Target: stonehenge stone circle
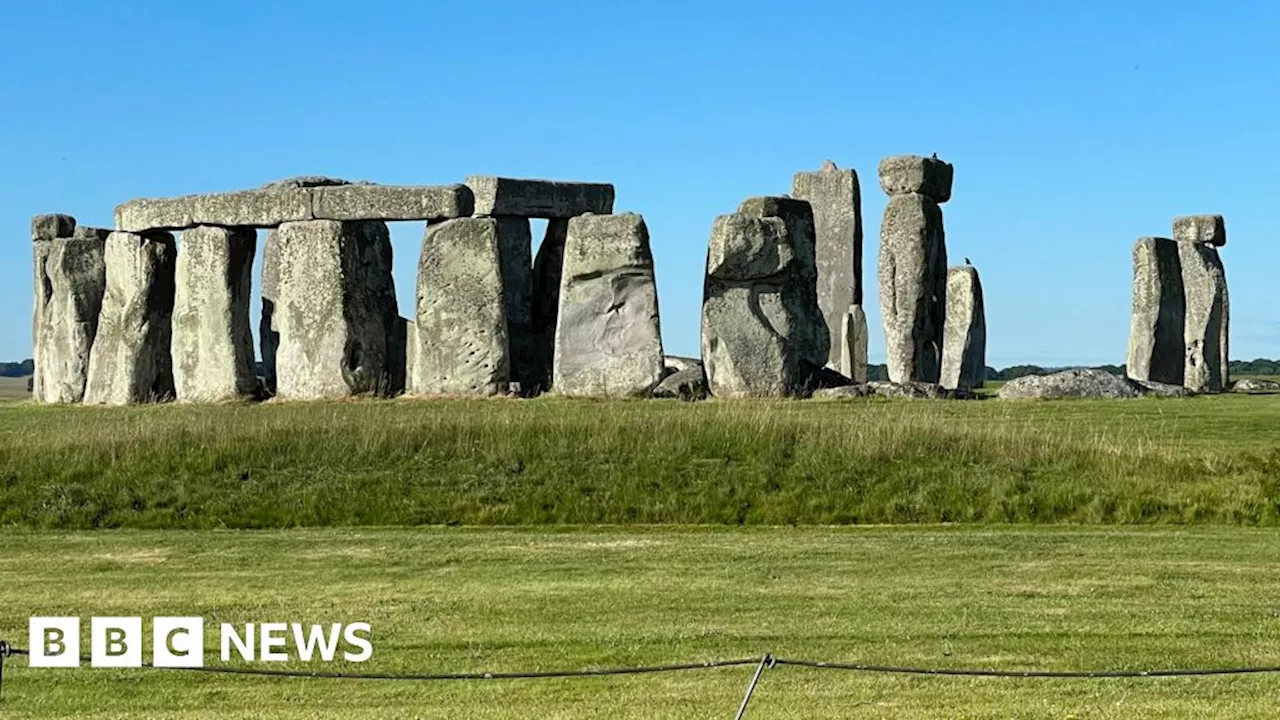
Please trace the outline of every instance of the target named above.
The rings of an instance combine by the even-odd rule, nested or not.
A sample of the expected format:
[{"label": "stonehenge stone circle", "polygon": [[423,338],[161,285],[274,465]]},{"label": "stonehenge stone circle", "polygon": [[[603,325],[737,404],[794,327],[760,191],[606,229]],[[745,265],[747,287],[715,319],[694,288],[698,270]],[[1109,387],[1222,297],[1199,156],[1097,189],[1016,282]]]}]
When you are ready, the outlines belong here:
[{"label": "stonehenge stone circle", "polygon": [[[812,278],[803,268],[812,267],[812,245],[803,241],[796,243],[785,220],[779,217],[738,213],[717,217],[710,236],[701,325],[701,347],[710,394],[721,397],[800,395],[807,391],[813,369],[805,357],[814,348],[801,346],[797,340],[808,335],[808,327],[816,323],[825,328],[816,301],[802,302],[813,295],[787,289]],[[796,258],[807,251],[808,259]]]},{"label": "stonehenge stone circle", "polygon": [[1184,335],[1185,353],[1184,385],[1197,392],[1220,392],[1229,386],[1228,359],[1229,303],[1225,270],[1215,246],[1208,243],[1186,241],[1177,243],[1186,303]]},{"label": "stonehenge stone circle", "polygon": [[965,390],[983,387],[986,371],[985,358],[986,332],[984,303],[981,282],[976,268],[968,264],[950,268],[947,273],[946,314],[940,385],[949,390]]},{"label": "stonehenge stone circle", "polygon": [[276,234],[278,285],[273,319],[280,335],[276,356],[277,395],[289,399],[338,398],[362,394],[386,394],[390,385],[388,350],[396,312],[391,274],[389,236],[385,223],[373,221],[310,220],[280,224]]},{"label": "stonehenge stone circle", "polygon": [[563,254],[562,275],[555,343],[552,390],[558,394],[586,396],[644,396],[662,380],[664,367],[653,259],[646,225],[640,215],[627,213],[616,215],[583,215],[570,219]]},{"label": "stonehenge stone circle", "polygon": [[32,384],[33,397],[40,403],[80,403],[83,399],[88,379],[89,358],[97,333],[100,312],[106,283],[104,258],[106,231],[76,226],[74,218],[66,215],[41,215],[33,219],[34,272],[33,353],[35,368]]},{"label": "stonehenge stone circle", "polygon": [[[811,204],[816,233],[815,252],[818,303],[827,328],[830,341],[829,357],[825,365],[853,378],[850,368],[866,366],[865,349],[860,356],[845,357],[849,350],[865,347],[865,332],[858,334],[856,324],[859,315],[865,327],[865,315],[861,314],[862,297],[863,233],[858,175],[854,170],[841,170],[828,160],[819,171],[795,173],[792,183],[792,196]],[[855,313],[854,324],[850,324],[850,315]],[[846,334],[852,328],[853,335]]]},{"label": "stonehenge stone circle", "polygon": [[498,220],[491,218],[460,218],[428,226],[418,269],[416,320],[420,353],[413,362],[414,374],[410,387],[412,392],[423,395],[440,394],[491,395],[506,393],[510,382],[511,365],[508,314],[509,303],[503,280],[503,239]]},{"label": "stonehenge stone circle", "polygon": [[[784,303],[798,311],[794,316],[797,324],[790,331],[791,342],[797,346],[803,359],[816,368],[828,367],[831,344],[831,336],[821,311],[817,295],[816,232],[812,206],[806,201],[783,197],[762,196],[745,199],[739,206],[737,213],[755,217],[778,217],[786,224],[788,238],[794,249],[794,260],[790,267],[791,280],[783,283],[781,290]],[[818,308],[818,313],[810,312],[809,308]]]},{"label": "stonehenge stone circle", "polygon": [[256,396],[260,387],[254,369],[254,352],[249,310],[253,263],[256,251],[256,231],[251,228],[228,228],[204,226],[187,230],[182,233],[176,264],[172,344],[174,382],[177,400],[189,402],[215,402]]},{"label": "stonehenge stone circle", "polygon": [[135,233],[115,231],[106,239],[104,255],[106,288],[99,317],[97,332],[90,355],[84,404],[123,405],[167,400],[174,396],[174,386],[171,355],[172,321],[175,287],[176,246],[173,235],[166,232]]},{"label": "stonehenge stone circle", "polygon": [[940,379],[941,356],[945,318],[947,263],[942,211],[939,204],[950,198],[953,167],[939,160],[914,156],[886,157],[879,165],[880,185],[889,196],[882,223],[878,273],[880,310],[885,331],[889,377],[894,382],[936,382]]},{"label": "stonehenge stone circle", "polygon": [[1178,385],[1183,385],[1186,356],[1184,345],[1185,309],[1184,289],[1178,244],[1169,238],[1144,237],[1136,241],[1133,251],[1133,296],[1131,324],[1126,360],[1126,374],[1130,379]]}]

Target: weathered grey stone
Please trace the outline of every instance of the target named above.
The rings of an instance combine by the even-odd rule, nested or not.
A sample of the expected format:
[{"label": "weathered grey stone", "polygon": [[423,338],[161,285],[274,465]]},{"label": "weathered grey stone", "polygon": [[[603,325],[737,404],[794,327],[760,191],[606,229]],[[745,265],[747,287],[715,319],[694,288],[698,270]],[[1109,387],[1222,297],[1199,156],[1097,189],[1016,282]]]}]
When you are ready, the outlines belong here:
[{"label": "weathered grey stone", "polygon": [[703,364],[700,359],[679,356],[667,355],[663,357],[664,373],[668,374],[672,374],[695,368],[697,368],[699,372],[703,372]]},{"label": "weathered grey stone", "polygon": [[922,399],[945,399],[952,397],[952,393],[938,383],[911,381],[901,383],[881,381],[872,381],[867,384],[874,396],[889,398]]},{"label": "weathered grey stone", "polygon": [[421,350],[415,362],[411,391],[420,395],[442,394],[493,395],[506,393],[510,381],[511,363],[507,309],[509,304],[503,282],[501,238],[498,221],[490,218],[462,218],[428,225],[418,268],[416,322]]},{"label": "weathered grey stone", "polygon": [[649,393],[661,380],[664,367],[654,270],[647,228],[640,215],[629,213],[617,215],[583,215],[570,220],[564,254],[562,280],[554,356],[553,391],[563,395],[588,396],[640,396]]},{"label": "weathered grey stone", "polygon": [[1183,383],[1186,358],[1184,347],[1185,302],[1178,244],[1167,238],[1143,237],[1136,241],[1133,251],[1133,298],[1130,333],[1126,359],[1126,373],[1130,379],[1179,385]]},{"label": "weathered grey stone", "polygon": [[521,391],[526,394],[533,394],[542,377],[540,365],[542,355],[537,338],[533,331],[533,310],[534,282],[530,224],[527,218],[511,217],[494,218],[498,235],[500,263],[505,298],[510,360],[510,382],[519,384]]},{"label": "weathered grey stone", "polygon": [[1226,242],[1225,223],[1222,215],[1211,214],[1176,217],[1173,222],[1173,239],[1177,242],[1184,243],[1207,244],[1217,247],[1225,246]]},{"label": "weathered grey stone", "polygon": [[91,240],[104,243],[112,231],[108,229],[82,226],[77,226],[74,230],[71,237],[78,239]]},{"label": "weathered grey stone", "polygon": [[564,250],[568,229],[568,219],[552,219],[547,221],[545,234],[534,261],[531,330],[535,345],[534,366],[526,383],[529,394],[547,391],[551,388],[554,363],[554,351]]},{"label": "weathered grey stone", "polygon": [[701,400],[708,397],[708,390],[704,371],[700,363],[695,365],[666,375],[652,391],[652,396],[656,398],[674,398],[689,401]]},{"label": "weathered grey stone", "polygon": [[860,398],[869,397],[875,394],[873,389],[868,383],[857,383],[836,387],[815,389],[812,398],[820,400],[831,400],[853,398]]},{"label": "weathered grey stone", "polygon": [[816,232],[815,251],[818,302],[830,337],[830,350],[827,366],[834,368],[842,367],[845,347],[840,342],[847,324],[849,307],[862,304],[862,256],[863,234],[858,176],[854,170],[840,170],[828,160],[820,171],[798,173],[793,177],[792,195],[811,204]]},{"label": "weathered grey stone", "polygon": [[798,322],[792,329],[790,339],[800,350],[802,358],[816,367],[828,366],[832,341],[818,301],[815,250],[816,231],[812,208],[807,201],[783,197],[764,196],[749,198],[741,203],[737,213],[753,217],[778,217],[786,223],[793,259],[790,270],[794,277],[782,285],[783,300],[788,306],[801,309],[796,318]]},{"label": "weathered grey stone", "polygon": [[49,361],[45,356],[44,339],[44,318],[45,310],[52,294],[52,290],[46,272],[47,260],[53,241],[36,239],[33,243],[33,299],[32,340],[34,371],[31,382],[32,397],[38,402],[43,401],[43,388],[42,371]]},{"label": "weathered grey stone", "polygon": [[176,246],[172,234],[161,232],[142,234],[113,231],[105,243],[106,289],[102,303],[97,332],[91,351],[84,402],[88,404],[124,405],[173,399],[174,387],[171,353],[172,322],[175,288]]},{"label": "weathered grey stone", "polygon": [[183,231],[176,263],[176,285],[174,297],[172,347],[174,381],[177,400],[187,402],[217,402],[258,396],[259,387],[254,368],[254,352],[249,313],[253,263],[256,251],[256,232],[251,228],[228,228],[205,226]]},{"label": "weathered grey stone", "polygon": [[101,240],[64,237],[36,242],[36,293],[33,397],[42,403],[77,403],[83,400],[86,388],[91,350],[96,338],[106,281],[104,258],[104,244]]},{"label": "weathered grey stone", "polygon": [[474,214],[478,216],[508,216],[532,218],[568,218],[586,213],[607,214],[612,212],[615,192],[612,184],[551,181],[530,179],[519,179],[476,175],[467,178],[466,183],[474,193]]},{"label": "weathered grey stone", "polygon": [[982,286],[976,268],[968,264],[950,268],[947,275],[946,314],[940,385],[949,389],[970,389],[983,387],[986,372],[985,359],[986,331]]},{"label": "weathered grey stone", "polygon": [[1274,381],[1251,378],[1245,378],[1235,381],[1231,386],[1231,391],[1239,393],[1267,393],[1280,392],[1280,384]]},{"label": "weathered grey stone", "polygon": [[388,394],[390,383],[388,354],[396,315],[389,235],[385,223],[316,220],[281,224],[276,234],[278,281],[273,319],[280,335],[276,356],[277,394],[284,399],[338,398],[362,394]]},{"label": "weathered grey stone", "polygon": [[[265,183],[259,187],[263,190],[274,190],[304,188],[342,186],[354,184],[348,180],[318,175],[301,175]],[[361,182],[355,184],[370,184]]]},{"label": "weathered grey stone", "polygon": [[49,240],[72,237],[76,228],[76,220],[73,216],[62,214],[41,214],[33,217],[31,221],[31,239],[34,241]]},{"label": "weathered grey stone", "polygon": [[815,303],[812,308],[796,307],[796,293],[783,293],[785,285],[803,281],[793,269],[796,256],[785,221],[778,217],[762,217],[734,214],[717,217],[711,234],[701,322],[701,350],[711,394],[721,397],[803,395],[807,390],[812,365],[805,362],[803,350],[793,339],[799,328],[821,314]]},{"label": "weathered grey stone", "polygon": [[312,213],[313,219],[402,221],[413,220],[431,221],[468,216],[473,213],[474,201],[471,190],[465,185],[458,184],[441,186],[396,186],[365,184],[350,184],[338,186],[319,186],[312,190],[313,206]]},{"label": "weathered grey stone", "polygon": [[1219,392],[1229,385],[1228,368],[1229,304],[1225,271],[1217,250],[1211,245],[1183,242],[1178,247],[1186,305],[1184,334],[1185,360],[1183,385],[1198,392]]},{"label": "weathered grey stone", "polygon": [[890,379],[895,382],[917,381],[934,382],[939,381],[942,344],[946,313],[946,250],[942,211],[934,200],[921,193],[890,196],[885,209],[879,252],[879,304],[886,337],[887,364]]},{"label": "weathered grey stone", "polygon": [[997,392],[998,398],[1007,400],[1028,399],[1107,398],[1136,398],[1144,394],[1145,388],[1128,379],[1099,370],[1084,368],[1076,368],[1048,375],[1029,375],[1007,382]]},{"label": "weathered grey stone", "polygon": [[405,318],[400,318],[400,326],[397,331],[397,341],[403,343],[404,354],[403,367],[403,387],[399,390],[403,392],[411,392],[412,381],[414,377],[417,360],[421,352],[420,339],[416,321]]},{"label": "weathered grey stone", "polygon": [[858,383],[866,383],[868,379],[868,328],[865,313],[861,305],[853,305],[845,315],[840,328],[840,343],[841,355],[839,368],[841,373]]},{"label": "weathered grey stone", "polygon": [[890,196],[917,193],[922,194],[939,203],[945,203],[950,199],[953,179],[953,166],[935,157],[927,158],[911,155],[885,157],[879,164],[878,173],[881,189]]},{"label": "weathered grey stone", "polygon": [[307,188],[272,190],[252,190],[165,198],[132,200],[117,207],[115,213],[116,229],[131,232],[141,232],[153,230],[181,230],[203,225],[259,227],[275,227],[285,222],[304,221],[312,218],[312,191]]},{"label": "weathered grey stone", "polygon": [[1181,385],[1177,385],[1147,380],[1136,380],[1131,378],[1132,382],[1137,384],[1142,390],[1144,395],[1160,397],[1189,397],[1195,395],[1195,392]]},{"label": "weathered grey stone", "polygon": [[263,247],[263,256],[261,272],[261,312],[258,338],[263,372],[262,389],[267,396],[275,396],[277,392],[277,356],[279,344],[279,332],[275,318],[279,287],[279,257],[277,236],[278,230],[273,229],[268,232]]}]

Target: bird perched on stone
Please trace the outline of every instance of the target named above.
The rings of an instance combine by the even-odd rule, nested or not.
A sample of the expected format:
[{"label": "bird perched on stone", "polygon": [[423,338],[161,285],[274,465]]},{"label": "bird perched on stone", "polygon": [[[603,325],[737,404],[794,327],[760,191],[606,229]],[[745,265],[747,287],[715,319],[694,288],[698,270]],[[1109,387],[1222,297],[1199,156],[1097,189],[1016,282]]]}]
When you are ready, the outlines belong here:
[{"label": "bird perched on stone", "polygon": [[935,160],[939,159],[938,158],[936,152],[932,154],[931,158]]},{"label": "bird perched on stone", "polygon": [[964,260],[964,262],[966,266],[970,266],[971,264],[969,258],[965,257]]},{"label": "bird perched on stone", "polygon": [[823,171],[829,172],[838,170],[836,164],[832,161],[828,159],[823,164],[821,168],[822,172]]}]

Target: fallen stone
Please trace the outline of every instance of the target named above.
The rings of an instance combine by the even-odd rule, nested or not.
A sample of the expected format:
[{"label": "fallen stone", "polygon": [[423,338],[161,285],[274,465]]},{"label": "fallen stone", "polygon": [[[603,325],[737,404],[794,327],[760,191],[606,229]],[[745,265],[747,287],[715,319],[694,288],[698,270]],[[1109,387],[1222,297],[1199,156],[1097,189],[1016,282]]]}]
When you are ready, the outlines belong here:
[{"label": "fallen stone", "polygon": [[945,203],[950,199],[953,179],[953,166],[935,157],[927,158],[911,155],[886,157],[879,162],[878,173],[881,189],[890,196],[918,193],[926,196],[938,203]]},{"label": "fallen stone", "polygon": [[937,383],[910,381],[901,383],[886,381],[872,381],[866,384],[874,396],[889,398],[924,399],[947,399],[955,396],[956,392],[964,393],[963,389],[956,391],[950,391]]},{"label": "fallen stone", "polygon": [[983,387],[986,375],[985,355],[986,335],[985,314],[981,282],[975,267],[967,265],[949,268],[947,276],[946,315],[940,384],[947,389],[970,389]]},{"label": "fallen stone", "polygon": [[703,365],[700,359],[678,356],[667,355],[663,357],[664,371],[667,374],[672,374],[693,368],[697,368],[699,372],[703,372]]},{"label": "fallen stone", "polygon": [[88,404],[123,405],[171,400],[175,394],[171,354],[172,324],[175,290],[176,245],[172,234],[161,232],[141,234],[113,231],[105,243],[105,289],[95,341],[91,349],[84,402]]},{"label": "fallen stone", "polygon": [[278,273],[274,319],[280,337],[276,355],[277,394],[284,399],[340,398],[364,394],[386,395],[389,391],[389,335],[396,317],[389,236],[385,223],[317,220],[281,224],[275,236]]},{"label": "fallen stone", "polygon": [[415,362],[411,390],[414,394],[495,395],[507,393],[511,366],[506,295],[503,281],[499,223],[491,218],[462,218],[428,225],[418,268],[416,321],[421,350]]},{"label": "fallen stone", "polygon": [[218,402],[258,396],[259,386],[254,367],[254,352],[249,313],[253,263],[256,251],[256,232],[251,228],[226,228],[205,226],[183,231],[177,257],[172,340],[173,373],[177,400],[187,402]]},{"label": "fallen stone", "polygon": [[1229,385],[1228,369],[1229,303],[1225,271],[1216,248],[1206,244],[1178,243],[1178,247],[1185,301],[1185,320],[1184,335],[1185,359],[1183,385],[1197,392],[1219,392]]},{"label": "fallen stone", "polygon": [[312,218],[349,221],[360,220],[402,221],[417,220],[434,221],[471,215],[474,208],[474,199],[470,189],[465,185],[458,184],[441,186],[397,186],[366,184],[350,184],[338,186],[323,186],[312,189]]},{"label": "fallen stone", "polygon": [[1280,384],[1274,381],[1250,378],[1245,378],[1235,381],[1231,387],[1231,391],[1239,393],[1263,393],[1280,392]]},{"label": "fallen stone", "polygon": [[879,253],[879,302],[886,338],[887,365],[890,379],[895,382],[936,382],[940,379],[941,355],[946,314],[947,262],[942,212],[937,203],[924,194],[891,195],[885,209]]},{"label": "fallen stone", "polygon": [[840,372],[857,383],[866,383],[868,379],[868,328],[865,313],[861,305],[853,305],[845,315],[840,330],[841,344]]},{"label": "fallen stone", "polygon": [[474,215],[479,216],[510,216],[530,218],[568,218],[588,213],[608,214],[612,212],[615,192],[613,185],[609,184],[520,179],[476,175],[467,178],[466,183],[474,194]]},{"label": "fallen stone", "polygon": [[869,397],[875,394],[873,389],[868,383],[857,383],[836,387],[815,389],[812,398],[820,400],[830,400],[852,398],[862,398]]},{"label": "fallen stone", "polygon": [[800,281],[794,270],[795,254],[786,223],[780,218],[734,214],[717,217],[710,238],[701,325],[701,352],[711,393],[717,397],[769,396],[797,396],[807,392],[809,375],[802,348],[792,339],[814,315],[821,315],[815,305],[810,311],[795,305],[796,293],[783,293],[784,285]]},{"label": "fallen stone", "polygon": [[810,203],[816,232],[814,243],[815,251],[817,301],[830,337],[830,347],[827,365],[834,368],[843,368],[845,347],[839,343],[848,324],[849,307],[862,304],[862,257],[863,235],[858,177],[854,170],[840,170],[829,160],[820,171],[796,173],[793,179],[791,196]]},{"label": "fallen stone", "polygon": [[817,366],[826,366],[830,363],[831,336],[821,311],[817,291],[817,276],[815,249],[816,230],[812,208],[807,201],[783,197],[764,196],[749,198],[741,203],[737,213],[748,216],[764,218],[775,217],[782,219],[786,225],[794,260],[789,269],[794,278],[782,284],[783,302],[797,311],[795,317],[799,322],[791,328],[790,341],[798,347],[802,358]]},{"label": "fallen stone", "polygon": [[33,217],[31,221],[31,241],[52,240],[58,238],[67,238],[73,236],[76,226],[76,219],[70,215],[60,214],[41,214]]},{"label": "fallen stone", "polygon": [[38,403],[80,403],[84,398],[87,384],[91,351],[97,337],[100,314],[106,287],[105,249],[102,241],[89,238],[64,237],[36,242],[36,303],[34,317],[34,348],[35,372],[32,383],[33,396]]},{"label": "fallen stone", "polygon": [[1147,380],[1137,380],[1131,378],[1131,381],[1141,387],[1144,395],[1149,395],[1159,397],[1189,397],[1195,395],[1195,392],[1181,385],[1177,385]]},{"label": "fallen stone", "polygon": [[1129,379],[1098,370],[1083,368],[1076,368],[1048,375],[1029,375],[1007,382],[996,392],[999,398],[1005,400],[1034,399],[1100,398],[1135,398],[1143,395],[1146,389]]},{"label": "fallen stone", "polygon": [[661,380],[664,367],[654,269],[647,228],[640,214],[627,213],[618,215],[584,215],[570,219],[564,255],[555,348],[552,390],[558,394],[574,396],[640,396],[648,394]]},{"label": "fallen stone", "polygon": [[1226,244],[1225,222],[1222,215],[1209,214],[1176,217],[1173,222],[1173,239],[1177,242],[1183,243],[1204,244],[1220,247]]},{"label": "fallen stone", "polygon": [[259,344],[263,373],[262,388],[265,395],[274,397],[277,393],[277,356],[279,344],[279,331],[275,319],[276,309],[279,290],[279,257],[277,236],[278,230],[269,230],[263,246],[263,255],[261,273],[261,313],[259,325]]},{"label": "fallen stone", "polygon": [[1167,238],[1143,237],[1136,241],[1133,251],[1133,297],[1131,323],[1126,360],[1126,373],[1131,379],[1143,381],[1148,380],[1168,384],[1183,385],[1186,359],[1184,344],[1185,322],[1185,300],[1178,244]]},{"label": "fallen stone", "polygon": [[651,393],[654,398],[673,398],[688,401],[704,400],[709,396],[705,375],[703,369],[700,364],[669,374],[661,380]]}]

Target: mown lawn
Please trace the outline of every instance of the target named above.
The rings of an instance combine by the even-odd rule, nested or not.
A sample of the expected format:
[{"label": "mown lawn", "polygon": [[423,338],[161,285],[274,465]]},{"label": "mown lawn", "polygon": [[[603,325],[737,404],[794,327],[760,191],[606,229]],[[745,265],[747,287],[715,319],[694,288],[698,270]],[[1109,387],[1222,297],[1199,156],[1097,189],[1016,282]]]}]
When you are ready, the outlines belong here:
[{"label": "mown lawn", "polygon": [[[632,665],[761,655],[945,667],[1080,670],[1280,665],[1280,534],[1249,528],[932,528],[321,529],[281,531],[104,531],[84,533],[10,532],[0,537],[0,636],[24,644],[30,615],[96,615],[203,615],[210,627],[207,645],[218,647],[212,626],[221,622],[371,622],[374,658],[359,667],[338,663],[326,669],[397,672],[504,671]],[[582,718],[732,718],[752,669],[741,668],[656,676],[425,684],[411,682],[258,679],[143,670],[32,669],[18,658],[6,664],[3,715],[10,718]],[[779,667],[764,676],[748,718],[1274,718],[1280,678],[1275,675],[1129,680],[1036,680],[890,676]]]},{"label": "mown lawn", "polygon": [[1280,521],[1280,395],[1228,395],[1185,399],[1038,402],[978,401],[678,401],[458,400],[100,408],[0,404],[0,525],[54,529],[115,527],[260,528],[297,526],[591,524],[832,524],[948,522],[1083,523],[1215,523],[1273,525]]}]

